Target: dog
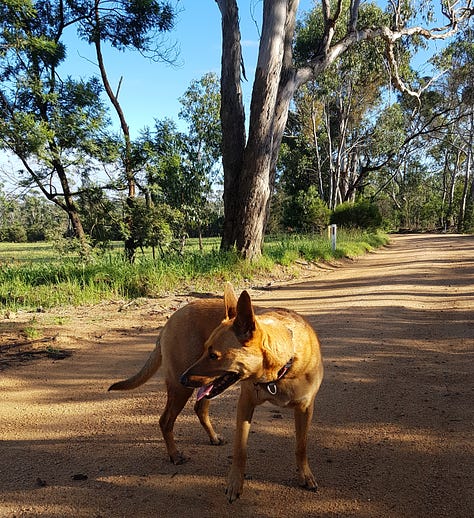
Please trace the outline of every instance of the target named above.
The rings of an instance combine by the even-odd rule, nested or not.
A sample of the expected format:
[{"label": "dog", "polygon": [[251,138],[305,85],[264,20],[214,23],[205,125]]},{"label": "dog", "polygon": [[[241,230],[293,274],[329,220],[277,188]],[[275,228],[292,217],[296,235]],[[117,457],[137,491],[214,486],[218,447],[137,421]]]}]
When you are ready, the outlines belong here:
[{"label": "dog", "polygon": [[255,309],[247,291],[243,291],[237,302],[235,295],[224,295],[225,318],[212,333],[204,344],[204,350],[200,358],[183,373],[180,380],[184,387],[198,388],[197,400],[201,401],[215,397],[240,380],[241,390],[237,408],[237,422],[233,448],[233,454],[226,492],[229,502],[233,502],[242,494],[247,453],[247,441],[255,407],[267,401],[280,406],[293,408],[296,434],[296,460],[299,484],[310,490],[317,490],[317,483],[307,460],[307,437],[313,413],[314,400],[323,378],[323,365],[318,337],[308,322],[296,312],[285,309]]},{"label": "dog", "polygon": [[[180,382],[180,375],[202,355],[205,343],[213,331],[222,321],[226,316],[225,308],[228,304],[235,305],[237,301],[236,296],[230,284],[224,292],[228,302],[223,302],[222,298],[204,299],[199,299],[189,303],[172,314],[162,329],[157,339],[155,348],[140,371],[128,379],[114,383],[109,387],[109,391],[134,389],[143,384],[155,374],[162,366],[167,390],[167,403],[159,421],[160,427],[171,462],[178,465],[187,461],[188,457],[178,450],[174,437],[174,425],[177,418],[195,389],[186,387]],[[215,431],[209,418],[209,406],[210,402],[208,398],[201,398],[194,404],[194,409],[203,427],[208,435],[212,445],[221,445],[224,441]]]},{"label": "dog", "polygon": [[231,503],[242,493],[246,454],[246,444],[254,408],[265,401],[294,408],[297,444],[296,455],[300,484],[313,491],[318,487],[308,464],[306,452],[307,435],[312,416],[314,398],[322,381],[323,369],[318,339],[310,325],[295,312],[281,309],[273,310],[259,308],[253,305],[247,292],[243,292],[238,300],[231,285],[226,283],[223,299],[201,299],[191,302],[173,313],[161,331],[154,349],[142,369],[132,377],[109,386],[109,391],[134,389],[143,384],[163,366],[167,395],[167,402],[159,423],[171,463],[181,464],[189,460],[176,446],[173,430],[175,422],[195,388],[199,388],[194,409],[212,444],[223,445],[223,439],[215,432],[209,417],[210,400],[241,379],[241,393],[238,405],[237,426],[232,467],[226,492]]}]

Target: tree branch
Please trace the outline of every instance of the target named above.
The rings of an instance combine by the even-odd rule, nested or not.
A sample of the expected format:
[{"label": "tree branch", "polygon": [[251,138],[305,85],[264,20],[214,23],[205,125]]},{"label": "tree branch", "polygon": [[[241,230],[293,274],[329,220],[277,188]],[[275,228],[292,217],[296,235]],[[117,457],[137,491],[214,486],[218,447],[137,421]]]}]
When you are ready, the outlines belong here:
[{"label": "tree branch", "polygon": [[385,26],[356,30],[360,0],[353,0],[351,4],[349,30],[346,36],[331,46],[336,18],[330,16],[329,0],[322,0],[323,17],[325,21],[325,31],[322,44],[308,66],[302,67],[297,71],[297,87],[313,79],[325,70],[340,56],[357,42],[373,40],[379,38],[383,39],[386,45],[387,58],[389,63],[395,86],[401,91],[418,99],[427,86],[419,90],[412,89],[404,82],[400,75],[394,51],[395,44],[404,37],[420,36],[426,40],[444,40],[452,36],[457,32],[459,25],[474,15],[474,8],[470,6],[472,0],[468,0],[467,5],[458,7],[458,0],[453,3],[446,3],[443,14],[449,19],[446,25],[429,29],[421,26],[404,27],[399,8],[392,1],[392,7],[395,13],[396,23],[396,30]]}]

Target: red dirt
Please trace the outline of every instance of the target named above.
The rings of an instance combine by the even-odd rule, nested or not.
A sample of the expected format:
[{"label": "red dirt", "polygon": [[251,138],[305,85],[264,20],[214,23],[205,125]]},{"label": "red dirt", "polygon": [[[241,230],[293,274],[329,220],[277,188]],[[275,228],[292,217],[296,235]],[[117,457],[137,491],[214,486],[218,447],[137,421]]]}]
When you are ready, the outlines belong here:
[{"label": "red dirt", "polygon": [[[221,517],[229,512],[235,517],[460,517],[472,516],[474,508],[474,361],[474,236],[443,235],[394,236],[389,246],[342,266],[315,268],[304,282],[283,283],[249,291],[259,304],[285,306],[306,314],[321,338],[325,363],[325,380],[316,401],[316,410],[309,442],[310,462],[320,485],[318,493],[307,492],[296,485],[292,413],[269,405],[257,408],[249,442],[248,476],[241,499],[230,506],[223,495],[230,461],[238,388],[230,389],[210,405],[215,428],[229,440],[223,447],[209,446],[189,403],[177,422],[176,433],[181,449],[192,458],[185,466],[170,465],[158,426],[159,415],[164,406],[164,389],[160,375],[133,392],[107,393],[107,386],[136,372],[144,362],[167,315],[187,297],[140,301],[134,305],[105,304],[33,315],[43,338],[55,340],[20,346],[21,332],[33,314],[11,314],[0,323],[0,459],[0,517],[90,518],[149,517]],[[27,361],[35,350],[51,356],[20,364],[19,351]],[[73,355],[59,360],[53,354],[63,351]]]}]

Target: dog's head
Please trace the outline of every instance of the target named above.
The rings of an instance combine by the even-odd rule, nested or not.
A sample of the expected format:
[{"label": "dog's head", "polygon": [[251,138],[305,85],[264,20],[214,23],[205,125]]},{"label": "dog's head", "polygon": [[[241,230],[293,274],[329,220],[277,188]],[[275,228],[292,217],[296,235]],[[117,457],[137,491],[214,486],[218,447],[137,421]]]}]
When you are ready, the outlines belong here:
[{"label": "dog's head", "polygon": [[198,399],[215,397],[233,384],[240,380],[260,375],[263,368],[263,360],[261,344],[261,331],[256,320],[250,297],[247,291],[243,291],[238,300],[229,284],[224,292],[224,301],[226,312],[226,318],[212,333],[205,344],[203,354],[181,377],[181,383],[189,387],[202,387],[198,393]]}]

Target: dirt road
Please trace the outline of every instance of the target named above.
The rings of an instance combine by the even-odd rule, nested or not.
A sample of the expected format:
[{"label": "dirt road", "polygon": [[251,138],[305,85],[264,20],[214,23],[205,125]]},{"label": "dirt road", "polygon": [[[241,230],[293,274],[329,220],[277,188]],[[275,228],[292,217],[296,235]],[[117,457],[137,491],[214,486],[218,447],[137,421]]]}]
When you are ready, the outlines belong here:
[{"label": "dirt road", "polygon": [[296,487],[292,414],[271,406],[258,407],[250,436],[246,486],[240,500],[230,506],[225,500],[224,487],[229,466],[238,387],[231,389],[214,401],[211,410],[216,427],[229,441],[221,447],[209,446],[189,404],[176,424],[177,440],[192,461],[180,467],[169,464],[157,422],[164,403],[163,383],[159,375],[142,387],[129,393],[106,393],[108,385],[137,371],[153,347],[157,330],[167,313],[156,300],[133,308],[81,308],[64,317],[61,324],[44,314],[45,333],[59,333],[54,346],[73,351],[72,357],[61,360],[45,359],[0,371],[0,517],[94,518],[149,517],[311,517],[433,517],[466,518],[474,515],[474,236],[411,236],[395,236],[388,247],[343,266],[322,268],[314,277],[303,282],[250,291],[259,304],[287,306],[307,316],[320,335],[325,361],[325,380],[316,401],[316,410],[310,438],[310,461],[321,488],[314,494]]}]

